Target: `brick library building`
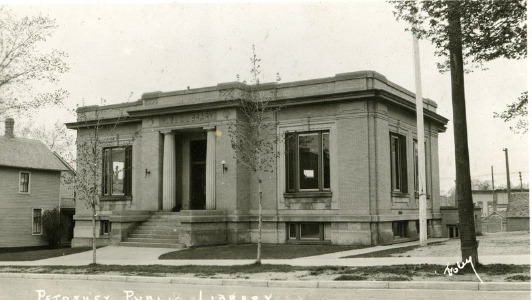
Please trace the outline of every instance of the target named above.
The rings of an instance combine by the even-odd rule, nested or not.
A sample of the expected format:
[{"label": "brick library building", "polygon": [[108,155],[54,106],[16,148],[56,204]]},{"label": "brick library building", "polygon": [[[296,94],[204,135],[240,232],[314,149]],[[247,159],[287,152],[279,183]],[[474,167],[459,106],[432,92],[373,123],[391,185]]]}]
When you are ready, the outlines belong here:
[{"label": "brick library building", "polygon": [[[317,243],[343,245],[383,245],[419,239],[419,227],[415,95],[373,70],[339,74],[332,77],[278,84],[264,84],[263,88],[276,90],[276,100],[283,103],[282,108],[275,112],[275,129],[279,136],[290,137],[279,139],[273,171],[262,182],[262,242],[267,243]],[[139,101],[113,105],[79,107],[77,121],[66,125],[78,132],[78,176],[84,173],[84,148],[89,140],[97,140],[98,152],[96,226],[97,244],[102,245],[113,244],[177,248],[187,246],[252,243],[258,240],[258,200],[257,183],[251,179],[250,171],[237,161],[238,156],[231,144],[230,126],[240,119],[239,107],[226,99],[227,90],[240,99],[248,100],[250,85],[234,82],[209,87],[193,88],[178,91],[144,93]],[[442,221],[439,196],[438,134],[445,131],[448,120],[436,113],[437,105],[433,100],[424,99],[425,148],[426,154],[427,230],[429,237],[442,237]],[[75,223],[73,247],[89,245],[92,239],[92,211],[83,199],[84,191],[77,190]]]}]

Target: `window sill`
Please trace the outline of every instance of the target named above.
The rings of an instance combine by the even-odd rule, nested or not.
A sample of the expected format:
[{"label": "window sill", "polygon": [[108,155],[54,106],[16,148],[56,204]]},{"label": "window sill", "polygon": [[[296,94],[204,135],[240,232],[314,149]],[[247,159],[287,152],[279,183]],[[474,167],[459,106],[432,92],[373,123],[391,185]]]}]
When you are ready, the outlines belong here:
[{"label": "window sill", "polygon": [[329,240],[320,240],[302,239],[298,239],[300,240],[294,239],[287,239],[286,242],[286,244],[312,244],[329,245],[333,243]]},{"label": "window sill", "polygon": [[394,237],[393,242],[392,240],[392,244],[395,244],[408,242],[414,240],[409,237]]},{"label": "window sill", "polygon": [[410,194],[409,193],[399,192],[392,191],[392,197],[401,198],[409,198],[410,196]]},{"label": "window sill", "polygon": [[130,196],[101,196],[100,199],[102,201],[131,201],[132,197]]},{"label": "window sill", "polygon": [[317,198],[328,197],[332,197],[332,192],[328,191],[329,192],[317,191],[301,191],[303,192],[298,192],[284,193],[284,197],[287,198]]}]

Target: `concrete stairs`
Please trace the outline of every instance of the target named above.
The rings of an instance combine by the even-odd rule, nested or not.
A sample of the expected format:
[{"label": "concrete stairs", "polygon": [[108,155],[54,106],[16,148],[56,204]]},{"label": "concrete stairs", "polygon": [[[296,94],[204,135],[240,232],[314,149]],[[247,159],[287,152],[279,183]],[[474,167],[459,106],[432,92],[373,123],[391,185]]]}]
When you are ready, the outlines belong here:
[{"label": "concrete stairs", "polygon": [[184,244],[180,243],[179,237],[180,233],[180,223],[178,220],[180,214],[176,212],[157,212],[150,216],[152,217],[133,230],[126,239],[126,240],[120,243],[121,246],[140,247],[165,248],[185,248]]}]

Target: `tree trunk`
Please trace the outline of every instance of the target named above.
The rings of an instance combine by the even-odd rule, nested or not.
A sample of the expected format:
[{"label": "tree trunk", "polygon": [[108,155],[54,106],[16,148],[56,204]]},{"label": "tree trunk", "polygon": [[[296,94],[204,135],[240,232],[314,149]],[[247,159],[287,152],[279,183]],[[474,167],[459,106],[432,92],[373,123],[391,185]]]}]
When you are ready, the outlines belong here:
[{"label": "tree trunk", "polygon": [[261,239],[262,219],[262,183],[261,179],[258,179],[259,202],[258,221],[258,235],[257,254],[256,264],[261,264]]},{"label": "tree trunk", "polygon": [[92,244],[93,258],[92,263],[95,264],[96,264],[96,225],[95,227],[96,221],[96,210],[93,206],[92,213]]},{"label": "tree trunk", "polygon": [[474,265],[478,264],[478,254],[477,250],[478,246],[475,233],[474,205],[472,199],[467,129],[465,97],[462,45],[462,38],[460,16],[460,1],[449,1],[449,41],[450,63],[452,94],[453,118],[455,150],[456,184],[456,197],[458,205],[458,211],[462,258],[464,262],[470,256]]}]

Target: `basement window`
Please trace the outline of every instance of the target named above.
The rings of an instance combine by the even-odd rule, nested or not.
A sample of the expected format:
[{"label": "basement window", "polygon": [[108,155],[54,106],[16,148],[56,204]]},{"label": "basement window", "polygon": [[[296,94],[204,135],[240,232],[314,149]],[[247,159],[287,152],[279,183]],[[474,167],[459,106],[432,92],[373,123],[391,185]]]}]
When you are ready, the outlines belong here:
[{"label": "basement window", "polygon": [[330,223],[306,222],[299,223],[287,223],[287,239],[290,240],[318,241],[329,240],[331,235],[325,231],[330,231]]},{"label": "basement window", "polygon": [[392,222],[392,230],[393,228],[394,239],[409,238],[409,234],[408,221],[394,221],[396,222]]},{"label": "basement window", "polygon": [[104,220],[100,222],[100,234],[103,235],[108,235],[110,233],[111,229],[111,225],[110,221],[106,220]]}]

